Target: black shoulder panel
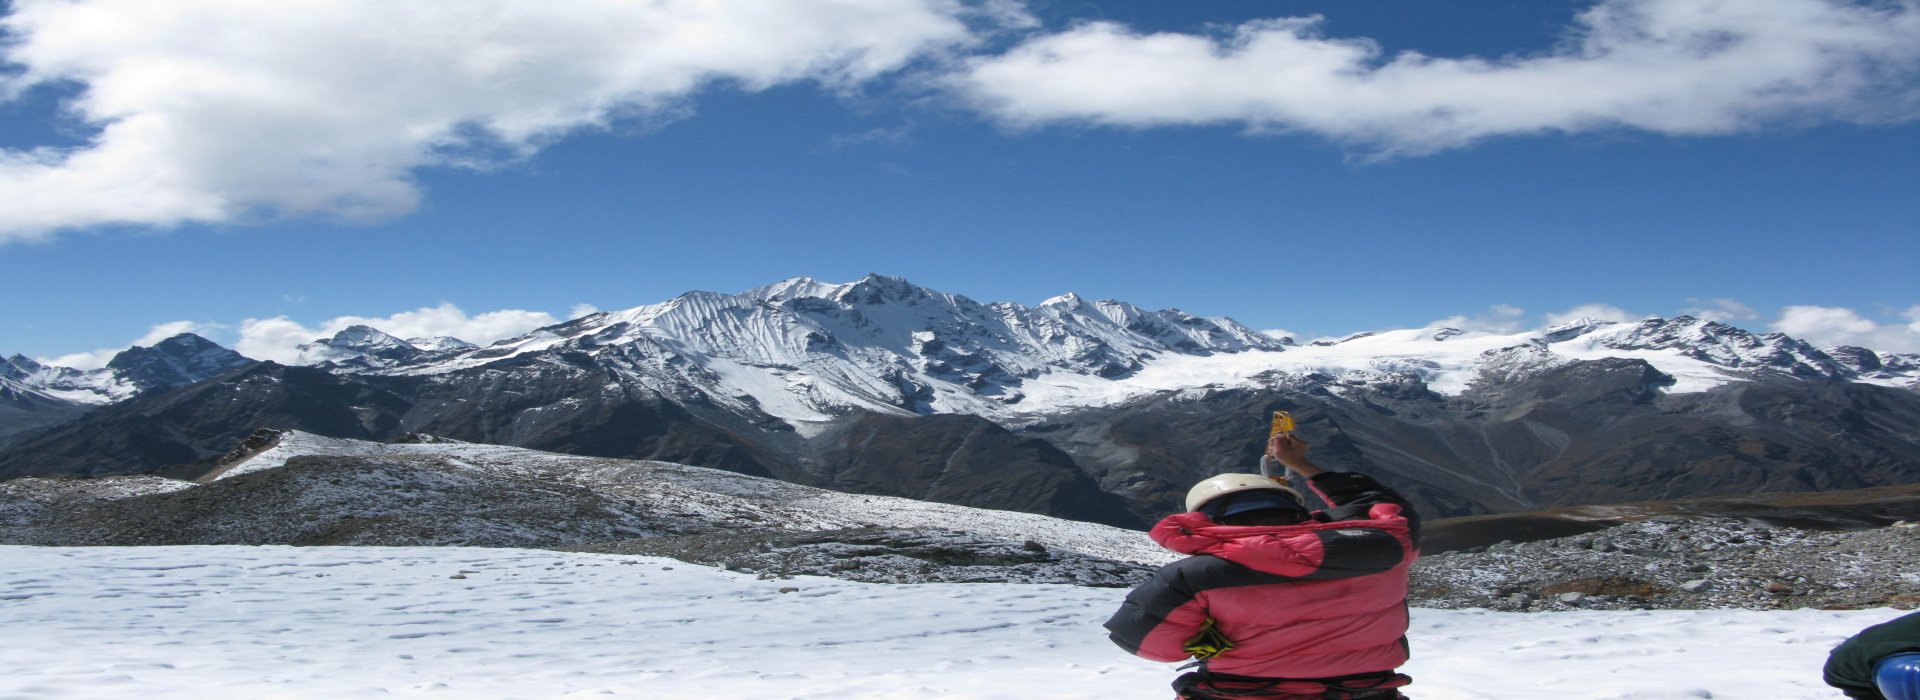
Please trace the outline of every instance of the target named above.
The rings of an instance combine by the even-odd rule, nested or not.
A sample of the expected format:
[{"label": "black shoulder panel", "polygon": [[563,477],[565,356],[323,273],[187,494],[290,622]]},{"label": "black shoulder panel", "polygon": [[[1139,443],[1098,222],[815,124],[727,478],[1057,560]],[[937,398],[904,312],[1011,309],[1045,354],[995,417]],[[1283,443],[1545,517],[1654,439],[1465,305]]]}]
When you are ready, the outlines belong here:
[{"label": "black shoulder panel", "polygon": [[1388,571],[1400,563],[1407,555],[1399,540],[1388,532],[1370,528],[1348,528],[1318,531],[1316,534],[1322,543],[1324,554],[1321,568],[1302,578],[1310,580],[1321,580],[1349,578]]}]

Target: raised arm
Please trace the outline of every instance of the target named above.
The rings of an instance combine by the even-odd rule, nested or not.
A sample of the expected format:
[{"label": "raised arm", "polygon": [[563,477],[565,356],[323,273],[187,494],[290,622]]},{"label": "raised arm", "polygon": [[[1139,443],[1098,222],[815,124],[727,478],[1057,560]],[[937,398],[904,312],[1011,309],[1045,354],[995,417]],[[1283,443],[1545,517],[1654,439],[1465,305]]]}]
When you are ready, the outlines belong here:
[{"label": "raised arm", "polygon": [[1400,515],[1407,519],[1415,543],[1419,540],[1419,518],[1411,503],[1395,491],[1374,479],[1356,472],[1331,472],[1318,467],[1307,456],[1310,444],[1288,433],[1272,436],[1267,447],[1267,454],[1295,473],[1307,478],[1309,484],[1330,506],[1325,515],[1332,520],[1361,520],[1373,518],[1373,505],[1392,504],[1399,506]]}]

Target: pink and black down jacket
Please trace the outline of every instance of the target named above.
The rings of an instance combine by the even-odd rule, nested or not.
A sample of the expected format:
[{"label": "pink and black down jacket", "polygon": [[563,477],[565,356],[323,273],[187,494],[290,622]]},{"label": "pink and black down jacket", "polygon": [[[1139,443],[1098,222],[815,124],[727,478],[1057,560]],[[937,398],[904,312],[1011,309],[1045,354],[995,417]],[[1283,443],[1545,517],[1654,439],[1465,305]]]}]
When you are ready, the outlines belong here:
[{"label": "pink and black down jacket", "polygon": [[1166,663],[1190,658],[1183,646],[1209,621],[1235,645],[1206,664],[1211,673],[1270,678],[1312,679],[1391,671],[1408,659],[1407,571],[1417,557],[1418,522],[1410,503],[1368,476],[1349,472],[1324,472],[1308,482],[1332,507],[1297,525],[1236,527],[1216,524],[1197,511],[1170,515],[1151,530],[1150,536],[1165,547],[1191,556],[1162,568],[1152,580],[1133,591],[1106,626],[1114,643],[1142,657]]}]

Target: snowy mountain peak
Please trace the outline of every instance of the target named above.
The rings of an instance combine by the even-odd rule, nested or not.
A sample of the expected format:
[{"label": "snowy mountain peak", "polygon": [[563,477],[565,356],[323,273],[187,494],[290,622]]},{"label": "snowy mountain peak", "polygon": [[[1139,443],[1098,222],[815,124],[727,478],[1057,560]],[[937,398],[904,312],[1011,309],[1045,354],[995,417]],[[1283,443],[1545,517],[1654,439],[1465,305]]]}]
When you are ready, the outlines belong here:
[{"label": "snowy mountain peak", "polygon": [[428,338],[408,338],[406,343],[427,353],[448,353],[459,352],[476,349],[480,346],[461,339],[448,336],[437,336]]},{"label": "snowy mountain peak", "polygon": [[380,350],[407,347],[411,349],[412,345],[401,339],[366,325],[354,325],[340,331],[325,342],[333,347],[340,348],[352,347],[373,350]]},{"label": "snowy mountain peak", "polygon": [[1920,381],[1914,378],[1920,375],[1920,354],[1878,353],[1867,348],[1851,346],[1840,346],[1820,351],[1867,381],[1890,381],[1894,383],[1920,387]]},{"label": "snowy mountain peak", "polygon": [[0,377],[11,379],[18,381],[25,379],[42,368],[38,362],[19,354],[16,354],[0,362]]},{"label": "snowy mountain peak", "polygon": [[871,274],[856,281],[840,287],[835,295],[837,300],[870,305],[883,304],[890,300],[904,300],[931,297],[939,294],[912,284],[903,278]]},{"label": "snowy mountain peak", "polygon": [[104,403],[110,398],[100,395],[102,388],[110,382],[110,371],[103,368],[84,372],[73,368],[43,364],[20,355],[15,355],[0,365],[0,375],[13,380],[24,386],[78,403]]},{"label": "snowy mountain peak", "polygon": [[1582,317],[1575,320],[1549,327],[1542,332],[1543,338],[1548,342],[1560,342],[1588,334],[1600,328],[1617,325],[1617,322],[1596,319],[1589,317]]},{"label": "snowy mountain peak", "polygon": [[796,277],[749,290],[740,296],[758,299],[772,303],[794,298],[806,297],[815,298],[826,298],[831,296],[837,285],[826,284],[809,277]]},{"label": "snowy mountain peak", "polygon": [[197,335],[183,332],[148,347],[132,347],[115,355],[104,367],[85,371],[68,367],[46,365],[16,354],[0,363],[0,376],[13,381],[18,385],[71,404],[96,405],[122,401],[149,390],[190,385],[247,365],[253,361]]},{"label": "snowy mountain peak", "polygon": [[192,333],[184,333],[167,338],[149,347],[136,346],[115,355],[106,365],[111,368],[131,368],[154,360],[190,364],[209,356],[218,360],[233,355],[232,351]]},{"label": "snowy mountain peak", "polygon": [[1667,350],[1722,368],[1752,371],[1776,372],[1804,378],[1838,380],[1850,377],[1854,372],[1807,343],[1779,333],[1756,334],[1719,322],[1681,315],[1672,319],[1651,318],[1632,324],[1622,324],[1587,334],[1581,338],[1592,345],[1620,350]]},{"label": "snowy mountain peak", "polygon": [[168,338],[148,348],[135,347],[117,354],[107,365],[107,369],[114,374],[117,381],[131,384],[137,391],[190,385],[253,363],[250,359],[195,334],[183,333]]},{"label": "snowy mountain peak", "polygon": [[1036,308],[1059,307],[1067,309],[1076,309],[1084,307],[1087,303],[1084,298],[1073,292],[1070,292],[1044,300]]},{"label": "snowy mountain peak", "polygon": [[986,308],[980,304],[963,296],[941,292],[915,285],[903,278],[876,274],[845,284],[828,284],[804,276],[751,290],[740,296],[780,306],[799,304],[800,308],[820,308],[818,304],[809,304],[808,301],[836,303],[847,309],[883,306],[893,302],[911,306],[924,305],[970,310]]},{"label": "snowy mountain peak", "polygon": [[296,364],[309,365],[331,364],[358,369],[393,367],[419,358],[426,353],[407,341],[366,325],[354,325],[341,330],[331,337],[298,346],[299,356]]}]

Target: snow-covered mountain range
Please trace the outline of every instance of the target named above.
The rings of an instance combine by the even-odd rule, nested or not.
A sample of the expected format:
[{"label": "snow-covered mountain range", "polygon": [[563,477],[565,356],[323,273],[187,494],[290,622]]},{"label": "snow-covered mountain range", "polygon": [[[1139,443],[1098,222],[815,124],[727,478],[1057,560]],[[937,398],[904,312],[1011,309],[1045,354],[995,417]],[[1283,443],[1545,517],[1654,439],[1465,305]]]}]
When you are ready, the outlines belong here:
[{"label": "snow-covered mountain range", "polygon": [[[1140,519],[1172,502],[1189,479],[1243,466],[1259,447],[1255,427],[1277,407],[1295,411],[1335,465],[1402,475],[1425,505],[1456,513],[1529,508],[1602,498],[1672,498],[1771,489],[1823,489],[1900,483],[1920,472],[1920,357],[1856,348],[1817,348],[1792,337],[1688,317],[1622,323],[1586,320],[1528,333],[1492,334],[1437,328],[1385,331],[1305,344],[1266,335],[1230,320],[1063,295],[1034,306],[981,302],[878,275],[839,285],[798,278],[735,294],[692,292],[662,303],[590,315],[479,348],[453,339],[407,340],[361,325],[302,347],[302,367],[255,364],[189,335],[138,354],[176,377],[222,378],[173,389],[126,363],[92,374],[11,361],[0,389],[88,412],[76,422],[18,433],[0,448],[0,475],[198,470],[258,427],[297,429],[338,437],[384,440],[415,432],[597,456],[666,459],[846,489],[1081,517],[1113,512],[1116,496]],[[1603,479],[1608,468],[1657,472],[1639,480]],[[15,415],[42,415],[40,403],[8,403]]]},{"label": "snow-covered mountain range", "polygon": [[[299,363],[347,373],[432,376],[507,361],[577,363],[582,356],[668,394],[699,393],[718,403],[758,409],[797,424],[824,421],[853,409],[898,413],[962,413],[1017,421],[1064,410],[1112,404],[1154,392],[1260,385],[1284,375],[1321,375],[1363,381],[1385,375],[1408,375],[1442,395],[1457,395],[1485,376],[1506,378],[1586,359],[1636,358],[1675,378],[1670,393],[1699,391],[1733,382],[1782,377],[1920,388],[1920,355],[1884,353],[1861,347],[1818,348],[1780,333],[1754,333],[1722,323],[1685,316],[1625,323],[1585,319],[1538,331],[1498,335],[1429,328],[1374,332],[1305,345],[1263,334],[1227,318],[1203,318],[1178,310],[1149,311],[1114,300],[1089,301],[1069,292],[1031,307],[1009,302],[985,303],[916,286],[898,278],[873,275],[844,285],[797,278],[735,294],[692,292],[662,303],[591,315],[482,347],[451,337],[404,339],[361,324],[301,346]],[[123,400],[149,388],[187,385],[246,364],[244,357],[185,333],[150,348],[132,348],[102,369],[88,372],[44,365],[17,355],[0,363],[0,380],[9,388],[91,406]]]},{"label": "snow-covered mountain range", "polygon": [[1920,388],[1920,355],[1883,354],[1858,346],[1820,349],[1779,333],[1755,334],[1720,322],[1684,317],[1626,323],[1583,320],[1543,330],[1513,334],[1468,333],[1445,327],[1370,333],[1303,346],[1254,331],[1230,319],[1198,317],[1178,310],[1148,311],[1116,300],[1090,302],[1070,293],[1031,307],[1010,303],[983,304],[888,277],[873,276],[838,286],[801,277],[736,295],[695,292],[664,303],[593,315],[482,348],[428,351],[362,326],[323,342],[344,370],[429,376],[504,360],[547,361],[583,355],[670,394],[694,390],[719,403],[755,407],[799,426],[828,420],[851,409],[906,413],[964,413],[1020,422],[1063,410],[1116,404],[1155,392],[1265,384],[1278,375],[1324,375],[1362,381],[1384,375],[1408,375],[1444,395],[1458,395],[1480,377],[1531,372],[1580,360],[1623,358],[1643,360],[1676,379],[1669,392],[1699,391],[1733,382],[1782,377]]},{"label": "snow-covered mountain range", "polygon": [[450,357],[382,367],[376,372],[410,375],[442,374],[508,360],[524,362],[576,362],[582,357],[668,395],[696,392],[723,405],[763,411],[800,426],[825,421],[854,409],[906,414],[951,413],[1004,417],[1042,410],[1072,388],[1103,385],[1134,375],[1162,358],[1282,351],[1285,344],[1225,318],[1201,318],[1175,310],[1151,311],[1116,301],[1089,302],[1069,293],[1032,307],[1011,303],[981,304],[965,297],[921,288],[896,278],[873,276],[838,286],[801,277],[734,295],[696,291],[659,304],[594,315]]}]

